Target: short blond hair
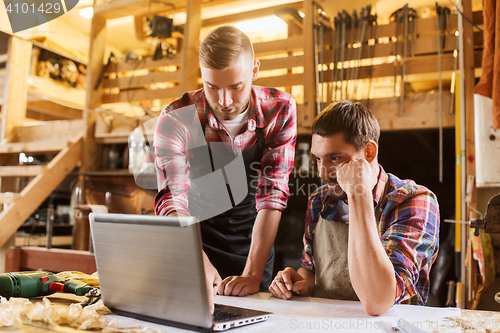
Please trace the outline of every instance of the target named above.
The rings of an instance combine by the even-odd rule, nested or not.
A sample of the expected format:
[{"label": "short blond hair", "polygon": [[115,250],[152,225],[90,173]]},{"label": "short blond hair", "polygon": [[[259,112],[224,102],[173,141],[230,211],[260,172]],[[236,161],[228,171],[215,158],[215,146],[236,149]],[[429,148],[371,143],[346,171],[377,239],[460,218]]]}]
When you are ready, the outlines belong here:
[{"label": "short blond hair", "polygon": [[234,26],[228,25],[221,25],[212,30],[201,43],[200,47],[199,56],[200,65],[203,67],[216,70],[224,70],[230,68],[235,65],[242,56],[249,56],[249,57],[253,65],[254,57],[254,53],[252,44],[249,37],[243,32]]}]

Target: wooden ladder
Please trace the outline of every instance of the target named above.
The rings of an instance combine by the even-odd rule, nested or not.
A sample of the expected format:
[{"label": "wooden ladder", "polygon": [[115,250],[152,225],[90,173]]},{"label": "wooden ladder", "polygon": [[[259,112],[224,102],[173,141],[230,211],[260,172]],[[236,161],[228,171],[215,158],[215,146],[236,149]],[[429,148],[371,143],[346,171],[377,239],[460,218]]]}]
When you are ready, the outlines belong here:
[{"label": "wooden ladder", "polygon": [[9,142],[0,144],[0,161],[5,161],[16,154],[24,153],[28,155],[47,153],[57,153],[46,165],[26,165],[6,166],[0,163],[0,181],[6,177],[33,177],[19,193],[0,193],[0,204],[6,204],[0,214],[0,246],[3,246],[25,221],[46,199],[75,167],[80,162],[82,153],[84,120],[64,120],[62,121],[48,121],[24,125],[15,129],[15,135]]}]

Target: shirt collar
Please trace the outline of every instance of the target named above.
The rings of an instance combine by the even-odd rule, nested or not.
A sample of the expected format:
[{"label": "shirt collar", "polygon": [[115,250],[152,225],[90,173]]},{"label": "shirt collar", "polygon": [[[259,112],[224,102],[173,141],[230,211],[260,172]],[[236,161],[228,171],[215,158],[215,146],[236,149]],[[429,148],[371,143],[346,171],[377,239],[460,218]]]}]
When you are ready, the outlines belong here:
[{"label": "shirt collar", "polygon": [[374,190],[374,206],[377,206],[383,198],[382,197],[384,193],[387,181],[388,181],[388,176],[386,172],[384,170],[381,165],[379,165],[380,169],[380,170],[377,183]]},{"label": "shirt collar", "polygon": [[[262,112],[260,104],[256,102],[256,95],[254,90],[252,86],[251,92],[251,96],[248,110],[247,131],[255,131],[256,127],[260,128],[265,127],[265,119]],[[223,130],[224,128],[217,119],[206,98],[204,91],[200,96],[198,101],[203,107],[203,112],[205,113],[209,127],[215,130]]]}]

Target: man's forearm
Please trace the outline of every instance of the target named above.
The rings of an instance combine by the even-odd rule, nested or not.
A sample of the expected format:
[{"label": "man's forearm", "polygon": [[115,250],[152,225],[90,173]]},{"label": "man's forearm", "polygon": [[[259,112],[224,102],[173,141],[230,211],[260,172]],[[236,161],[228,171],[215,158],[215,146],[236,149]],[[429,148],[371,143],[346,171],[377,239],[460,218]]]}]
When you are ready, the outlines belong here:
[{"label": "man's forearm", "polygon": [[385,251],[382,245],[378,234],[377,225],[373,208],[373,199],[370,195],[362,196],[349,196],[349,251],[348,255],[350,276],[352,285],[366,312],[371,315],[377,315],[386,312],[393,305],[396,293],[396,282],[394,268]]},{"label": "man's forearm", "polygon": [[246,264],[242,275],[250,275],[256,278],[260,281],[264,270],[272,247],[274,243],[279,224],[281,217],[281,211],[270,209],[261,209],[258,213],[254,224],[250,249]]}]

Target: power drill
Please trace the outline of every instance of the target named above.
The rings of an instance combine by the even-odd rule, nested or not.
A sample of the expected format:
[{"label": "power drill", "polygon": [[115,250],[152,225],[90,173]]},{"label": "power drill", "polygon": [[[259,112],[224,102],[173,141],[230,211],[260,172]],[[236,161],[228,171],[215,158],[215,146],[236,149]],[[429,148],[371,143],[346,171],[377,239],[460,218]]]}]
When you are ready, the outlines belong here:
[{"label": "power drill", "polygon": [[[24,271],[26,272],[5,273],[0,275],[0,295],[8,299],[11,297],[21,297],[28,298],[32,297],[50,295],[58,291],[74,294],[78,296],[85,296],[95,298],[100,296],[99,291],[88,284],[77,280],[65,279],[53,273],[41,271]],[[92,302],[88,299],[89,304],[95,303],[98,299]]]}]

